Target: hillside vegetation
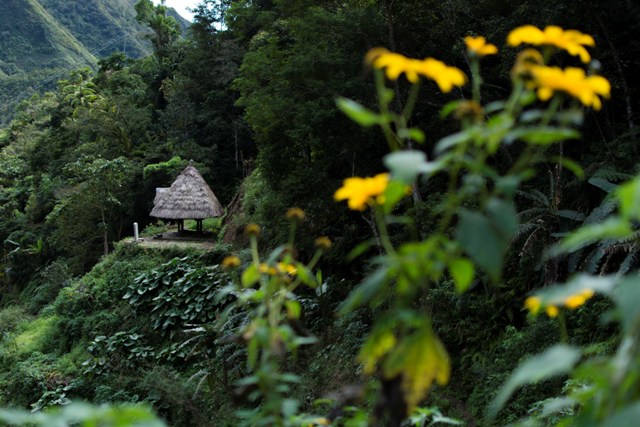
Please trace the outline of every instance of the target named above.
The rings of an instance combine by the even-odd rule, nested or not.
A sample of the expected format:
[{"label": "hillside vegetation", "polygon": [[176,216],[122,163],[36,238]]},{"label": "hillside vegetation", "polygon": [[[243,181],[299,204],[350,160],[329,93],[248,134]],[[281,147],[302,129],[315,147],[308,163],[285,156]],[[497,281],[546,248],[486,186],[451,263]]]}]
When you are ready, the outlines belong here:
[{"label": "hillside vegetation", "polygon": [[[202,426],[415,426],[438,425],[499,426],[634,426],[640,405],[640,296],[638,94],[640,9],[633,1],[531,1],[319,0],[203,0],[193,23],[184,34],[177,20],[150,0],[63,2],[27,0],[11,11],[27,35],[7,39],[48,59],[55,70],[64,69],[126,31],[144,27],[151,51],[142,57],[112,50],[92,67],[75,67],[60,75],[50,90],[18,104],[0,131],[0,287],[0,406],[20,408],[14,412],[0,411],[0,421],[20,425],[92,425],[99,418],[107,425]],[[147,240],[171,227],[148,216],[158,187],[167,187],[192,160],[226,210],[225,216],[204,222],[213,243],[184,247],[132,243],[132,223],[137,222]],[[30,59],[2,51],[3,79],[27,73]],[[104,32],[81,36],[98,25]]]},{"label": "hillside vegetation", "polygon": [[[0,123],[6,123],[18,103],[34,93],[42,93],[55,87],[56,82],[71,70],[83,67],[96,68],[98,59],[120,50],[134,59],[150,53],[150,46],[144,37],[145,27],[136,21],[135,0],[102,1],[98,0],[76,1],[22,0],[7,0],[3,5],[3,12],[0,18],[0,101]],[[184,30],[188,24],[174,12],[173,16],[178,20]]]}]

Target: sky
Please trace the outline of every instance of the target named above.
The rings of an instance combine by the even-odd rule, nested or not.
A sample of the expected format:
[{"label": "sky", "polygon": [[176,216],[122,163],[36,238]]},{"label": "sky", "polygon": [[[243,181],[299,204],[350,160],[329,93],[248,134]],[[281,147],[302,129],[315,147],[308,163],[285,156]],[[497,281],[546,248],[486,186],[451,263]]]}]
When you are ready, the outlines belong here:
[{"label": "sky", "polygon": [[[166,0],[165,5],[169,7],[173,7],[181,16],[190,21],[194,20],[193,19],[193,15],[189,12],[188,12],[187,8],[195,8],[200,2],[200,0]],[[161,0],[154,0],[154,3],[159,4]]]}]

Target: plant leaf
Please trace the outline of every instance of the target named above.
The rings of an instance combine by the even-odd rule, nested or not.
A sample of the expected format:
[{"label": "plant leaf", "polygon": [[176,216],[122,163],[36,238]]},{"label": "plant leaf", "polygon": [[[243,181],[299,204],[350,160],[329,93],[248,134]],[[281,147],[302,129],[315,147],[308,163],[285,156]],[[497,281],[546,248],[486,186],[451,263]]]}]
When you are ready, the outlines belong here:
[{"label": "plant leaf", "polygon": [[499,411],[517,389],[524,385],[539,382],[560,375],[568,373],[578,361],[581,355],[580,351],[576,348],[561,344],[557,344],[544,352],[527,360],[519,365],[507,381],[502,387],[491,403],[488,410],[488,414],[490,418],[494,418]]},{"label": "plant leaf", "polygon": [[338,108],[346,115],[361,126],[368,127],[379,124],[384,123],[383,117],[367,109],[360,104],[348,98],[338,97],[335,102]]}]

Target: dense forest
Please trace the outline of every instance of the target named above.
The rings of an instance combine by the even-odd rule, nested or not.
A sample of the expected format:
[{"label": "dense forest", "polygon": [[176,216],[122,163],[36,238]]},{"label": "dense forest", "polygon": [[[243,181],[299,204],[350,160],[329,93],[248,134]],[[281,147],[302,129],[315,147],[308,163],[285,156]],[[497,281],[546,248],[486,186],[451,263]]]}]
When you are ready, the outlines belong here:
[{"label": "dense forest", "polygon": [[[87,67],[71,68],[75,58],[46,67],[65,72],[54,86],[0,112],[0,240],[3,250],[0,262],[0,407],[0,420],[8,425],[333,426],[519,425],[526,426],[634,426],[640,414],[640,283],[638,134],[640,77],[640,7],[633,1],[371,0],[202,0],[188,29],[162,3],[122,1],[124,21],[144,29],[149,44],[87,60]],[[150,217],[157,188],[167,188],[191,160],[225,207],[224,217],[204,221],[213,245],[156,247],[132,241],[134,221],[146,240],[175,226]],[[9,99],[47,75],[20,70],[38,57],[20,58],[7,50],[0,53],[0,96]],[[0,35],[13,46],[34,41],[14,34],[8,24],[40,29],[35,12],[56,2],[10,0],[11,21],[0,21]],[[92,54],[71,42],[72,32],[48,29],[48,45],[34,48],[43,61]],[[93,25],[88,1],[47,13],[47,23]],[[88,46],[101,46],[103,34],[93,31]]]}]

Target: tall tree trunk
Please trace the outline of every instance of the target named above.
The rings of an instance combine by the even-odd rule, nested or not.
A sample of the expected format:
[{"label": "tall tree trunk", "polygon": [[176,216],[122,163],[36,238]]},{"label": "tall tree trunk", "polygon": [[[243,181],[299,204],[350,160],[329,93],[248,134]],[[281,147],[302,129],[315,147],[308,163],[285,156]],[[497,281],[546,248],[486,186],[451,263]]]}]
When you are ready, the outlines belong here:
[{"label": "tall tree trunk", "polygon": [[101,209],[102,222],[103,228],[103,237],[104,255],[108,255],[109,253],[108,232],[104,209]]}]

